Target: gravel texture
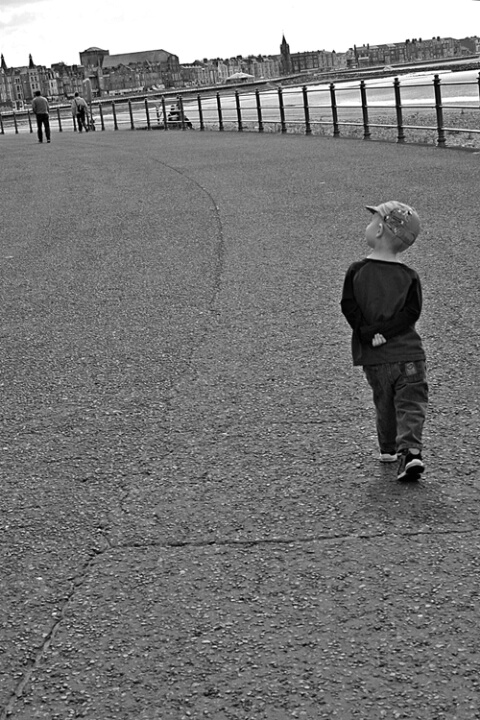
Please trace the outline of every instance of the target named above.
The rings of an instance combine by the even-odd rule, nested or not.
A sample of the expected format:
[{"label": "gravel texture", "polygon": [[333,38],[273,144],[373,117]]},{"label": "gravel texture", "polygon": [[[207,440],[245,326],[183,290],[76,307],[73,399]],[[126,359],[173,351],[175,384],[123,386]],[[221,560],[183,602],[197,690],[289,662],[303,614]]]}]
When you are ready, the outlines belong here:
[{"label": "gravel texture", "polygon": [[[479,433],[479,274],[478,211],[479,155],[474,152],[350,139],[242,133],[120,133],[58,134],[41,148],[32,137],[1,136],[2,395],[0,635],[0,718],[20,720],[201,720],[366,719],[465,720],[480,718],[480,661],[477,625],[480,586],[478,437]],[[351,367],[349,330],[338,308],[345,267],[364,254],[365,205],[394,198],[415,204],[423,221],[422,235],[404,259],[420,272],[424,287],[424,311],[419,325],[428,355],[431,400],[425,438],[426,476],[416,485],[397,484],[394,469],[377,464],[373,410],[362,372]]]}]

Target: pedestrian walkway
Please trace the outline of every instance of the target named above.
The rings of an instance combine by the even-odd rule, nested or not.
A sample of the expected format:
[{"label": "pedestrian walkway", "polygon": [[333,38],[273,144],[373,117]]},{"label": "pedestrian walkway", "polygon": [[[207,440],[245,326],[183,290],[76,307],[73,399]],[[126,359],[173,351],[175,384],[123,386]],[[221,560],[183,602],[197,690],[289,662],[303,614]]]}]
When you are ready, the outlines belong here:
[{"label": "pedestrian walkway", "polygon": [[[476,460],[479,428],[479,249],[476,213],[480,156],[458,151],[351,140],[256,134],[122,132],[54,135],[49,146],[23,136],[0,137],[2,171],[1,270],[2,306],[2,404],[0,630],[0,718],[19,720],[203,720],[366,719],[467,720],[478,717],[480,668],[477,637],[480,479]],[[423,233],[404,259],[418,269],[424,285],[424,313],[419,325],[428,354],[431,403],[426,431],[426,477],[415,486],[396,483],[394,469],[377,463],[373,410],[361,371],[351,367],[349,330],[338,308],[345,267],[365,253],[364,229],[369,217],[363,206],[394,198],[416,205],[423,220]]]}]

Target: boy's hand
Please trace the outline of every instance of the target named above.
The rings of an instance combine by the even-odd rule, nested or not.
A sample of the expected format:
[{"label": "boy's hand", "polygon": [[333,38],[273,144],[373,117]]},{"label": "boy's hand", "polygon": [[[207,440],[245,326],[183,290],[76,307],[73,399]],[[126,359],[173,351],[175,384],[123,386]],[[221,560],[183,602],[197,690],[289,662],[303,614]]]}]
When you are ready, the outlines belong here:
[{"label": "boy's hand", "polygon": [[382,334],[378,333],[373,337],[372,342],[372,346],[375,347],[379,346],[386,343],[387,341]]}]

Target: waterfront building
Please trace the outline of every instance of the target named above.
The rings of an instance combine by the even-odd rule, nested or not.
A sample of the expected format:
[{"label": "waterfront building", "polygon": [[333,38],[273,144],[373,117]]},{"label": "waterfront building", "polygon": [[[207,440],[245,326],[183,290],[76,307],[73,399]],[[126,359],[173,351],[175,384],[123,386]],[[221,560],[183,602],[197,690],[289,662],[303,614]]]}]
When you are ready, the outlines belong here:
[{"label": "waterfront building", "polygon": [[55,74],[58,88],[57,95],[66,98],[72,98],[76,92],[83,94],[83,85],[86,75],[86,69],[81,65],[75,65],[69,66],[62,62],[52,64],[52,69]]},{"label": "waterfront building", "polygon": [[208,62],[204,64],[199,61],[195,61],[192,65],[181,65],[182,86],[188,87],[211,86],[217,84],[219,75],[217,66],[212,62]]},{"label": "waterfront building", "polygon": [[80,57],[80,61],[81,65],[87,68],[93,68],[102,67],[105,56],[109,56],[109,51],[96,47],[91,47],[79,53]]},{"label": "waterfront building", "polygon": [[280,63],[281,75],[287,75],[293,73],[291,55],[290,51],[290,47],[286,40],[283,34],[282,41],[280,47],[280,51],[281,59]]},{"label": "waterfront building", "polygon": [[345,66],[345,53],[338,54],[334,51],[328,52],[324,50],[318,51],[303,52],[291,54],[292,73],[298,73],[304,71],[316,69],[327,70]]},{"label": "waterfront building", "polygon": [[12,102],[11,83],[10,75],[5,60],[3,53],[0,59],[0,107],[3,103],[6,105]]},{"label": "waterfront building", "polygon": [[144,89],[141,83],[140,75],[136,72],[134,68],[127,65],[122,64],[113,68],[103,75],[103,85],[106,93],[119,94],[130,92],[139,92]]},{"label": "waterfront building", "polygon": [[463,40],[435,37],[427,40],[414,38],[405,40],[404,42],[387,44],[354,46],[347,54],[347,66],[364,67],[382,65],[406,64],[419,62],[437,61],[478,53],[480,42],[478,38],[468,38]]},{"label": "waterfront building", "polygon": [[472,37],[464,38],[459,41],[462,47],[466,49],[469,54],[480,54],[480,38],[474,36]]},{"label": "waterfront building", "polygon": [[[230,60],[226,60],[218,58],[211,61],[205,61],[208,65],[212,64],[215,69],[218,84],[225,84],[226,79],[235,71],[231,70],[232,65]],[[233,66],[238,68],[238,64],[236,61]]]},{"label": "waterfront building", "polygon": [[2,54],[0,70],[0,105],[16,109],[22,109],[29,105],[36,91],[40,91],[44,95],[49,98],[55,97],[58,93],[58,87],[55,72],[50,68],[44,66],[36,65],[30,54],[28,65],[12,68],[8,67]]},{"label": "waterfront building", "polygon": [[299,53],[291,53],[289,45],[283,35],[280,47],[280,72],[282,75],[295,74],[316,70],[328,70],[346,66],[346,54],[323,50],[298,52]]},{"label": "waterfront building", "polygon": [[245,64],[247,73],[253,75],[255,79],[270,79],[279,77],[281,73],[280,66],[280,56],[263,56],[249,56],[246,60]]},{"label": "waterfront building", "polygon": [[92,47],[80,53],[81,62],[87,67],[89,77],[92,76],[97,79],[96,84],[100,93],[114,93],[130,91],[143,91],[152,88],[177,86],[182,84],[181,69],[178,56],[161,49],[157,50],[126,53],[111,55],[109,51],[96,47]]}]

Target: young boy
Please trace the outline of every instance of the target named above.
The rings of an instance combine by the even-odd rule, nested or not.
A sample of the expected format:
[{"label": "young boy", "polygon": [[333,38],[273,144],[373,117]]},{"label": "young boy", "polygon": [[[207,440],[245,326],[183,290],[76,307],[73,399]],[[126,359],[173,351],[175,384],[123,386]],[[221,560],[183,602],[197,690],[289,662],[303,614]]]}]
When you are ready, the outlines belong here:
[{"label": "young boy", "polygon": [[424,351],[421,339],[415,328],[422,306],[421,282],[417,273],[402,262],[399,256],[413,244],[420,231],[419,217],[414,209],[398,201],[388,201],[376,207],[366,207],[374,215],[366,230],[366,241],[371,250],[366,258],[351,265],[346,272],[341,303],[341,309],[352,329],[352,352],[354,365],[362,366],[368,382],[373,390],[381,462],[395,462],[399,459],[398,480],[417,480],[424,469],[422,457],[422,434],[428,399]]}]

